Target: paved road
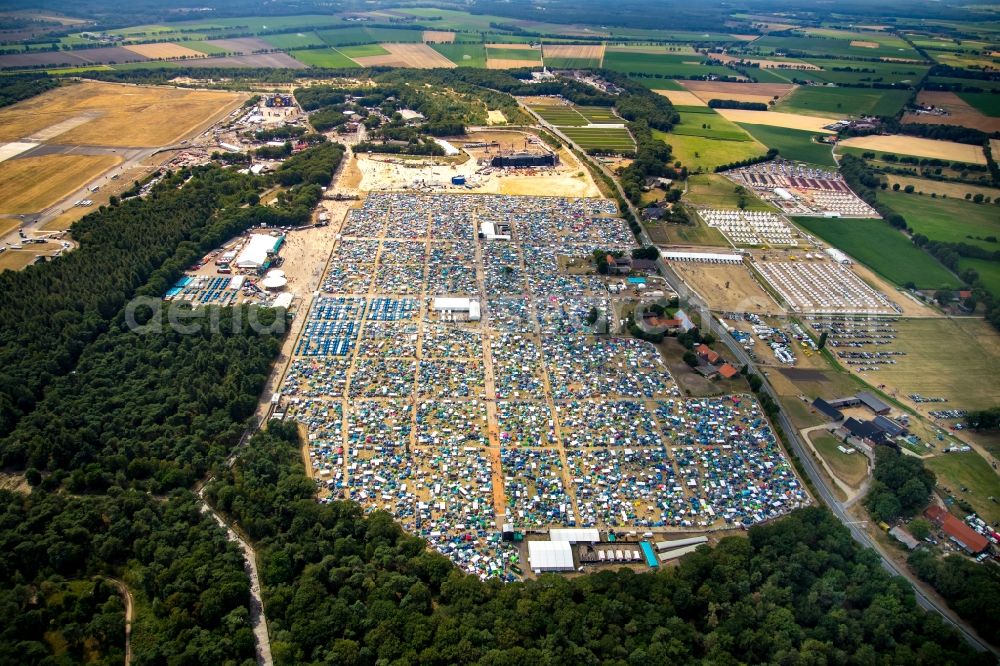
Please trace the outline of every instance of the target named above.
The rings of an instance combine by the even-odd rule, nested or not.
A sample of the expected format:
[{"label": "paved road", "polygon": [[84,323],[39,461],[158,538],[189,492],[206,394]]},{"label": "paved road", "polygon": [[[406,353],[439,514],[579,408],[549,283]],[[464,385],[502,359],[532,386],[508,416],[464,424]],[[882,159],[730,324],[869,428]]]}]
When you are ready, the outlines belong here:
[{"label": "paved road", "polygon": [[[806,447],[781,404],[779,397],[764,375],[758,371],[763,383],[763,390],[779,405],[778,422],[822,501],[844,525],[862,546],[873,549],[878,553],[882,565],[890,574],[902,577],[912,586],[917,603],[926,610],[937,612],[946,623],[954,627],[975,650],[982,652],[990,651],[999,656],[1000,651],[981,640],[975,632],[951,612],[946,605],[926,595],[909,572],[897,566],[871,537],[847,514],[847,509],[834,495],[826,484],[821,472],[807,451]],[[756,371],[756,365],[742,348],[711,314],[706,302],[685,283],[663,260],[659,259],[657,263],[660,273],[679,296],[688,303],[689,309],[701,311],[703,321],[710,322],[711,333],[719,340],[724,343],[738,362]],[[563,133],[522,104],[522,108],[536,119],[540,125],[566,143],[585,154],[583,150]],[[641,220],[637,209],[629,202],[618,182],[606,167],[598,162],[591,160],[604,173],[609,176],[637,221]],[[643,245],[654,245],[643,227],[640,233],[640,239]]]}]

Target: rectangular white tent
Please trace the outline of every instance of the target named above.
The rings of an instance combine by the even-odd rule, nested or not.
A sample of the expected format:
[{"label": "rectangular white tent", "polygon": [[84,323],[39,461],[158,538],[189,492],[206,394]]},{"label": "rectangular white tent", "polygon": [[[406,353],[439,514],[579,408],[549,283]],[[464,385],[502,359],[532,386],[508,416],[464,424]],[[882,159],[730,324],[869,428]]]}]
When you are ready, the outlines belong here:
[{"label": "rectangular white tent", "polygon": [[548,571],[572,571],[574,567],[572,551],[569,541],[528,541],[528,562],[531,569],[536,573]]},{"label": "rectangular white tent", "polygon": [[600,542],[599,530],[595,529],[588,529],[554,528],[549,530],[549,536],[551,541],[565,541],[571,544],[578,543],[596,543]]},{"label": "rectangular white tent", "polygon": [[271,236],[262,234],[253,234],[247,244],[240,253],[236,260],[235,264],[238,268],[259,269],[266,263],[268,257],[268,253],[274,249],[277,239]]}]

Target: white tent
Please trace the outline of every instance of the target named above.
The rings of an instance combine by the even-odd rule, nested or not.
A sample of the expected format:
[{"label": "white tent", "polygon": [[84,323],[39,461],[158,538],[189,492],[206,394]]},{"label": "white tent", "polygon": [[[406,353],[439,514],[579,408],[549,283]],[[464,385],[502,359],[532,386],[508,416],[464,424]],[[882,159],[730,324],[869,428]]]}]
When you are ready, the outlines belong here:
[{"label": "white tent", "polygon": [[571,543],[596,543],[600,542],[599,530],[595,529],[588,529],[554,528],[549,530],[549,536],[551,541],[565,541]]},{"label": "white tent", "polygon": [[238,268],[255,269],[261,268],[267,261],[268,253],[274,249],[277,238],[268,235],[258,234],[253,234],[247,244],[240,253],[236,260],[235,264]]},{"label": "white tent", "polygon": [[569,541],[528,541],[528,560],[530,568],[536,573],[547,571],[572,571],[574,567],[572,551]]}]

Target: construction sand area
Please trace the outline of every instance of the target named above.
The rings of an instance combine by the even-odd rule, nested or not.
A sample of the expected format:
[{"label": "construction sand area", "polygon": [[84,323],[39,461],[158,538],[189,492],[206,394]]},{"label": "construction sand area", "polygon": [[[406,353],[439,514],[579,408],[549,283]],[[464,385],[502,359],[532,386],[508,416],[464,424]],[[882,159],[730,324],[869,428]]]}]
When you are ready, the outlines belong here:
[{"label": "construction sand area", "polygon": [[0,142],[14,142],[63,122],[86,116],[87,120],[63,133],[49,137],[48,141],[65,145],[81,145],[135,147],[156,147],[169,145],[212,124],[230,112],[246,99],[245,95],[236,93],[184,90],[176,88],[89,82],[64,86],[0,110]]},{"label": "construction sand area", "polygon": [[125,48],[133,52],[151,59],[204,58],[206,54],[178,44],[170,43],[153,43],[147,44],[124,45]]},{"label": "construction sand area", "polygon": [[908,123],[951,125],[973,128],[989,133],[1000,132],[1000,118],[990,117],[973,107],[953,92],[937,91],[922,91],[918,94],[917,101],[922,104],[935,106],[946,110],[949,115],[906,113],[901,122]]},{"label": "construction sand area", "polygon": [[715,109],[719,114],[731,122],[771,126],[831,134],[835,133],[823,128],[833,123],[838,119],[769,111],[758,111],[738,109]]},{"label": "construction sand area", "polygon": [[394,44],[387,43],[379,45],[390,53],[386,55],[358,57],[352,58],[355,62],[364,67],[375,66],[388,66],[426,69],[439,68],[454,68],[458,66],[427,45],[422,43]]},{"label": "construction sand area", "polygon": [[676,106],[689,106],[706,107],[707,103],[692,92],[683,90],[653,90],[658,94],[663,96],[670,100],[671,103]]},{"label": "construction sand area", "polygon": [[0,213],[14,214],[39,212],[84,186],[93,179],[121,162],[121,157],[114,155],[49,155],[40,157],[30,157],[0,162]]},{"label": "construction sand area", "polygon": [[733,264],[714,264],[687,262],[671,262],[671,267],[689,286],[702,296],[712,310],[734,312],[751,312],[759,314],[785,314],[784,310],[756,281],[745,266]]},{"label": "construction sand area", "polygon": [[[981,146],[977,146],[952,142],[898,135],[872,135],[861,137],[852,137],[839,142],[840,146],[920,157],[932,158],[983,165],[987,163]],[[753,122],[748,120],[740,122]]]}]

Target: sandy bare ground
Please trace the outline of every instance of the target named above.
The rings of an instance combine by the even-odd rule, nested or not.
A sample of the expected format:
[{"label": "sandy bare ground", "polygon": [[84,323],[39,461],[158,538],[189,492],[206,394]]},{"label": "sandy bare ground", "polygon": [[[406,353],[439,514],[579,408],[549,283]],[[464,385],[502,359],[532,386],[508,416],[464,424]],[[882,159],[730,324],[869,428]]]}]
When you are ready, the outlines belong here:
[{"label": "sandy bare ground", "polygon": [[689,285],[705,299],[711,309],[719,311],[748,312],[767,314],[784,314],[783,308],[771,298],[756,281],[746,267],[741,265],[703,264],[688,262],[671,262],[671,266],[682,278]]},{"label": "sandy bare ground", "polygon": [[455,41],[455,33],[448,31],[437,31],[428,30],[423,31],[422,38],[423,42],[438,43],[451,43]]},{"label": "sandy bare ground", "polygon": [[603,60],[605,49],[603,44],[596,45],[545,45],[543,48],[543,55],[547,58],[571,58]]},{"label": "sandy bare ground", "polygon": [[747,62],[757,64],[764,69],[772,68],[777,69],[816,70],[822,70],[817,66],[809,63],[783,60],[783,61],[741,57],[724,54],[711,54],[710,58],[726,62]]},{"label": "sandy bare ground", "polygon": [[991,153],[996,160],[1000,155],[1000,139],[990,139]]},{"label": "sandy bare ground", "polygon": [[718,113],[728,120],[735,122],[774,126],[779,127],[832,134],[831,130],[824,130],[823,126],[836,122],[836,118],[824,118],[797,114],[768,111],[756,111],[737,109],[717,109]]},{"label": "sandy bare ground", "polygon": [[942,91],[921,91],[918,95],[918,102],[947,110],[949,115],[943,116],[909,113],[905,114],[902,120],[905,123],[953,125],[978,129],[987,133],[1000,132],[1000,118],[994,118],[984,114],[970,105],[954,93]]},{"label": "sandy bare ground", "polygon": [[853,40],[849,43],[851,47],[858,47],[862,48],[875,49],[879,47],[879,45],[877,42],[857,40]]},{"label": "sandy bare ground", "polygon": [[679,106],[698,106],[703,107],[708,106],[706,102],[693,93],[688,91],[660,90],[653,91],[663,96],[670,100],[672,104]]},{"label": "sandy bare ground", "polygon": [[379,45],[390,53],[386,55],[361,57],[353,58],[358,64],[366,67],[371,66],[387,66],[417,68],[454,68],[458,66],[425,44],[392,44],[386,43]]},{"label": "sandy bare ground", "polygon": [[849,147],[914,156],[964,162],[985,165],[986,161],[981,147],[958,143],[898,135],[875,135],[862,137],[854,137],[841,141],[839,145]]},{"label": "sandy bare ground", "polygon": [[185,57],[188,58],[199,58],[206,57],[206,54],[178,44],[168,43],[156,43],[152,44],[146,44],[126,45],[123,47],[133,52],[151,59],[169,59]]},{"label": "sandy bare ground", "polygon": [[502,111],[498,110],[488,110],[488,125],[505,124],[508,122]]},{"label": "sandy bare ground", "polygon": [[540,66],[542,63],[537,60],[509,60],[488,58],[487,63],[487,68],[496,70],[503,69],[531,68]]}]

